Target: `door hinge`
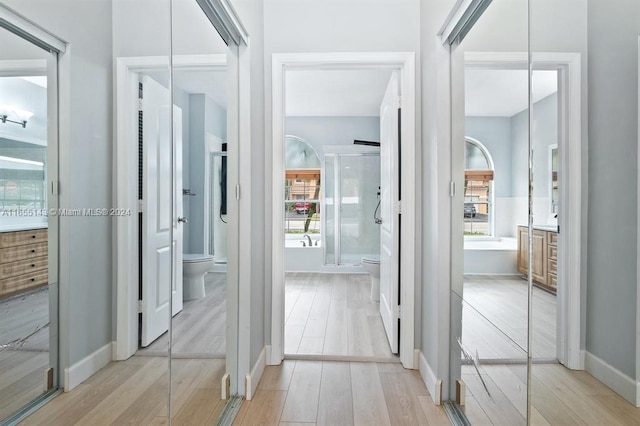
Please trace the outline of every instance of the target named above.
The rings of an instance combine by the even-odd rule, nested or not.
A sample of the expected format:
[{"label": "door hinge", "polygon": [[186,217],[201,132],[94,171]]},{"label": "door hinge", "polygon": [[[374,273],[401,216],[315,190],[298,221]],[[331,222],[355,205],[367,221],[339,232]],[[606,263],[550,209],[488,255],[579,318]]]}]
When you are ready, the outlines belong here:
[{"label": "door hinge", "polygon": [[138,200],[138,213],[142,213],[144,209],[144,200],[140,200],[142,199]]},{"label": "door hinge", "polygon": [[450,181],[450,197],[454,197],[456,193],[456,188],[455,181]]},{"label": "door hinge", "polygon": [[143,313],[143,302],[142,300],[138,300],[138,313]]},{"label": "door hinge", "polygon": [[396,214],[402,214],[402,204],[401,200],[398,200],[396,203]]},{"label": "door hinge", "polygon": [[142,98],[138,98],[138,111],[143,111],[143,100]]},{"label": "door hinge", "polygon": [[401,307],[402,306],[398,305],[393,308],[393,312],[394,318],[399,319],[401,315]]},{"label": "door hinge", "polygon": [[235,186],[235,192],[236,200],[240,200],[240,186],[239,184]]}]

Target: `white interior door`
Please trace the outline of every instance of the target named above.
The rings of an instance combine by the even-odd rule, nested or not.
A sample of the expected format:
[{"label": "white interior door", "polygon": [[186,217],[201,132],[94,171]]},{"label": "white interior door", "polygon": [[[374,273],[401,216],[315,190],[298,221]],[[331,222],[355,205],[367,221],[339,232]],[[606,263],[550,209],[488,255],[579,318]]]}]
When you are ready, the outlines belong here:
[{"label": "white interior door", "polygon": [[[177,218],[182,214],[181,175],[181,136],[176,138],[177,147],[174,160],[178,167],[171,164],[172,139],[169,132],[170,128],[169,91],[150,77],[142,76],[143,88],[143,159],[142,288],[142,326],[141,344],[144,348],[169,329],[169,303],[173,299],[172,316],[182,309],[182,228],[171,215],[171,203],[173,197],[175,214]],[[174,106],[174,135],[181,135],[181,110]],[[172,184],[172,166],[174,170],[175,179]],[[173,239],[171,232],[173,226]]]},{"label": "white interior door", "polygon": [[399,185],[400,174],[399,163],[399,80],[397,72],[393,72],[389,82],[380,108],[381,166],[381,215],[382,221],[380,229],[380,312],[392,353],[398,353],[399,345],[399,229],[400,218],[398,205],[400,200]]}]

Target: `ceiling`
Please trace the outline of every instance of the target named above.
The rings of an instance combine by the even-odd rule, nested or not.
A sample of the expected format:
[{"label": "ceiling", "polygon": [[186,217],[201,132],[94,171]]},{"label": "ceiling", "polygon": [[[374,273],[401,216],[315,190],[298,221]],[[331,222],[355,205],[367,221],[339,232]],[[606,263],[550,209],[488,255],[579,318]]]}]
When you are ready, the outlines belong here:
[{"label": "ceiling", "polygon": [[[205,94],[221,107],[226,109],[226,93],[227,75],[224,70],[184,70],[176,69],[173,73],[173,86],[190,94]],[[168,72],[150,72],[149,76],[164,86],[168,88]]]},{"label": "ceiling", "polygon": [[286,116],[379,116],[380,105],[392,71],[388,69],[381,69],[377,70],[304,70],[288,71],[286,75]]},{"label": "ceiling", "polygon": [[[528,105],[528,70],[501,70],[479,69],[466,69],[465,74],[465,116],[483,116],[510,117],[526,109]],[[534,71],[532,82],[533,96],[534,103],[548,96],[557,91],[557,71]]]}]

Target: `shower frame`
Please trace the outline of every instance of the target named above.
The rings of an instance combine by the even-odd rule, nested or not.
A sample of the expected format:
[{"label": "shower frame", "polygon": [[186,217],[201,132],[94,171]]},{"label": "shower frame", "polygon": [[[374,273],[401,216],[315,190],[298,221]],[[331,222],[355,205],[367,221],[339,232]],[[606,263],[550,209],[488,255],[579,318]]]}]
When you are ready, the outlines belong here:
[{"label": "shower frame", "polygon": [[376,147],[356,146],[339,146],[324,146],[324,154],[321,164],[321,186],[322,190],[321,207],[325,213],[321,215],[322,225],[322,236],[323,264],[326,266],[354,266],[351,264],[342,262],[341,251],[341,233],[342,213],[340,208],[341,202],[334,202],[332,206],[334,217],[333,229],[335,242],[334,247],[334,263],[327,263],[327,235],[328,233],[327,214],[329,206],[327,202],[328,187],[326,181],[327,174],[326,169],[326,163],[327,157],[335,157],[336,161],[333,172],[334,191],[333,196],[333,200],[341,200],[342,196],[341,191],[341,165],[340,157],[355,157],[380,156],[380,149]]}]

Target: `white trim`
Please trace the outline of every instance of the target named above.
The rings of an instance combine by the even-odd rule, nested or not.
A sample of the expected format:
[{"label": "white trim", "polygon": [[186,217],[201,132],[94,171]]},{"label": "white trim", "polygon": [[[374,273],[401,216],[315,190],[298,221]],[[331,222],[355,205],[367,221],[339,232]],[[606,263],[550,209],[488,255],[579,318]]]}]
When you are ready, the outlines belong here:
[{"label": "white trim", "polygon": [[[636,406],[640,408],[640,227],[637,230],[637,261],[636,265],[637,271],[637,288],[636,295],[637,299],[636,310],[636,378],[638,381],[636,396],[637,397]],[[638,164],[640,164],[640,73],[638,73],[638,149]],[[638,180],[637,223],[640,223],[640,173],[638,173]],[[639,55],[638,64],[640,68],[640,35],[639,37],[638,51]]]},{"label": "white trim", "polygon": [[[132,109],[137,108],[137,73],[148,71],[168,66],[168,58],[161,56],[151,57],[122,57],[116,59],[116,83],[115,92],[116,140],[114,156],[114,174],[116,178],[115,206],[134,212],[138,212],[137,185],[132,185],[137,179],[138,171],[137,154],[137,145],[129,142],[137,139],[137,121],[133,119]],[[137,304],[138,272],[137,251],[138,239],[138,214],[118,217],[115,222],[116,249],[114,271],[115,286],[117,291],[116,330],[116,360],[124,360],[135,354],[138,348],[138,308]],[[226,55],[191,55],[174,57],[174,69],[198,69],[219,67],[226,64]]]},{"label": "white trim", "polygon": [[5,77],[14,77],[39,75],[40,76],[47,76],[47,59],[31,59],[29,60],[0,60],[0,76]]},{"label": "white trim", "polygon": [[246,400],[251,400],[255,394],[257,387],[266,367],[266,345],[261,351],[256,362],[253,367],[250,374],[246,374]]},{"label": "white trim", "polygon": [[419,366],[419,371],[423,381],[432,398],[433,402],[437,405],[441,405],[442,401],[441,391],[438,389],[439,385],[439,382],[433,370],[429,364],[423,352],[420,350],[419,357],[420,361]]},{"label": "white trim", "polygon": [[[580,353],[582,273],[581,255],[582,243],[587,237],[582,224],[587,222],[582,210],[583,175],[587,175],[582,160],[581,97],[581,53],[565,52],[540,52],[533,54],[534,69],[558,69],[560,83],[558,92],[561,102],[562,123],[564,127],[560,129],[563,134],[559,141],[561,156],[561,174],[560,205],[564,206],[558,220],[560,226],[558,262],[558,333],[558,357],[561,363],[572,369],[580,369],[582,365]],[[528,54],[520,52],[465,52],[464,57],[465,66],[477,68],[527,69]]]},{"label": "white trim", "polygon": [[633,379],[595,355],[587,351],[586,353],[585,366],[586,371],[631,403],[637,406],[637,389],[640,384]]},{"label": "white trim", "polygon": [[268,361],[279,364],[284,356],[284,224],[281,207],[284,203],[284,188],[281,182],[284,175],[284,166],[285,74],[288,69],[365,69],[376,68],[399,69],[401,78],[402,108],[401,130],[402,134],[402,202],[403,206],[401,236],[403,255],[400,261],[400,270],[402,283],[401,300],[414,302],[404,304],[401,310],[400,358],[404,368],[415,368],[413,352],[415,345],[414,340],[415,304],[416,196],[418,192],[419,178],[416,171],[416,117],[415,56],[414,52],[381,52],[361,53],[335,52],[331,53],[309,53],[273,54],[272,61],[272,199],[272,313],[271,336],[272,355]]},{"label": "white trim", "polygon": [[3,4],[0,3],[0,26],[8,29],[15,34],[22,36],[32,43],[46,50],[52,50],[58,53],[65,53],[67,47],[67,43],[37,24]]},{"label": "white trim", "polygon": [[70,391],[104,367],[112,361],[112,354],[114,351],[115,342],[109,342],[86,357],[68,368],[64,368],[64,391],[69,392]]}]

